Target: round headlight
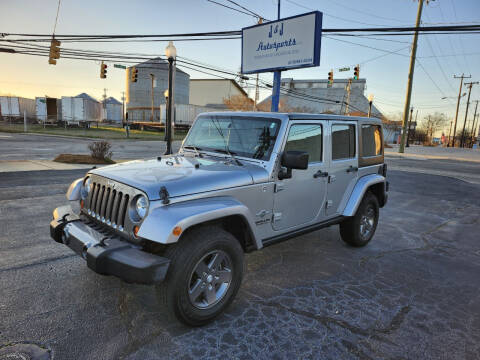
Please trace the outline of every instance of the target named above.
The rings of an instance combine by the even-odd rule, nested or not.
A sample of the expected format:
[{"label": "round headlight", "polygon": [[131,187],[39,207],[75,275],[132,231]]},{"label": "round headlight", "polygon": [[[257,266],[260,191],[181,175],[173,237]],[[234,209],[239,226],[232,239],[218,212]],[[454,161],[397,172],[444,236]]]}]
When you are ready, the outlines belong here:
[{"label": "round headlight", "polygon": [[82,199],[86,199],[88,195],[91,190],[91,179],[89,176],[84,182],[81,189],[81,195]]},{"label": "round headlight", "polygon": [[138,197],[136,202],[135,205],[135,209],[137,214],[140,219],[143,219],[146,215],[148,207],[148,201],[146,197],[142,195]]}]

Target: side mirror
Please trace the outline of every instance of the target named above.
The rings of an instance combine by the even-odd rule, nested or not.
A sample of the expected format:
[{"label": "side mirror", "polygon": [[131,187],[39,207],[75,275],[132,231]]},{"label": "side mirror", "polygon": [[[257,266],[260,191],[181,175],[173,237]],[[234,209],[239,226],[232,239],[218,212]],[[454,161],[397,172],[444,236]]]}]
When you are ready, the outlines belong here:
[{"label": "side mirror", "polygon": [[308,168],[308,162],[309,156],[307,152],[299,151],[286,151],[282,154],[281,165],[288,170],[281,169],[278,175],[279,179],[284,179],[292,177],[292,169],[304,170]]}]

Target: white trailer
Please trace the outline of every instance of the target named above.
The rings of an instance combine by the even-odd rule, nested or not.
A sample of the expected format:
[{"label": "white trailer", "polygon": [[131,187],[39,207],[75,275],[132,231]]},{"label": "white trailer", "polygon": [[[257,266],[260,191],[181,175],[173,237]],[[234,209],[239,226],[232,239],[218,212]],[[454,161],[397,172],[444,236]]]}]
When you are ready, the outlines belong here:
[{"label": "white trailer", "polygon": [[[201,106],[189,104],[177,104],[174,106],[175,110],[173,120],[174,125],[178,127],[190,127],[197,116],[201,113],[208,112],[214,112],[220,110],[217,108]],[[161,117],[160,122],[165,123],[166,121],[166,105],[161,105]]]},{"label": "white trailer", "polygon": [[62,120],[70,125],[73,124],[78,125],[85,122],[101,122],[103,113],[103,107],[101,103],[90,97],[86,98],[87,97],[78,96],[76,97],[61,97]]},{"label": "white trailer", "polygon": [[25,112],[28,119],[35,119],[35,100],[21,97],[4,96],[0,96],[0,116],[4,118],[19,118],[23,119]]},{"label": "white trailer", "polygon": [[62,118],[61,115],[61,100],[56,98],[46,97],[36,97],[35,101],[36,105],[36,118],[39,123],[46,124],[53,124]]}]

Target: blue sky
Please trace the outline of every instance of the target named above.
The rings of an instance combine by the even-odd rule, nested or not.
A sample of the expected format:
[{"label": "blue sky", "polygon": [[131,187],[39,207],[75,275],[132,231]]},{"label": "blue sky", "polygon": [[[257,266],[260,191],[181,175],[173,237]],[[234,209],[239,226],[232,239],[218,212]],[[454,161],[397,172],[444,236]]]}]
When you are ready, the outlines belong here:
[{"label": "blue sky", "polygon": [[[234,30],[254,24],[256,19],[202,0],[179,0],[175,1],[151,0],[124,1],[62,0],[57,28],[57,34],[156,34]],[[361,64],[361,77],[367,79],[367,94],[374,93],[376,105],[386,114],[402,111],[405,95],[411,36],[382,37],[383,40],[352,38],[340,38],[356,44],[343,42],[327,37],[322,38],[321,63],[319,67],[285,72],[282,76],[303,79],[326,78],[329,69]],[[0,93],[32,97],[47,94],[51,96],[74,95],[85,91],[99,98],[106,87],[109,95],[119,98],[125,86],[124,72],[109,66],[107,80],[99,79],[99,65],[93,62],[59,59],[57,66],[49,66],[46,58],[0,53]],[[419,59],[415,72],[412,105],[420,109],[419,118],[440,110],[452,118],[455,110],[455,99],[440,100],[444,96],[453,97],[457,95],[459,82],[452,75],[471,74],[474,81],[480,80],[480,35],[431,35],[420,37],[417,55]],[[320,0],[282,0],[281,9],[282,18],[314,10],[324,11],[324,28],[336,28],[387,26],[414,26],[418,3],[410,0]],[[58,0],[0,0],[0,32],[39,33],[52,33]],[[223,41],[179,42],[175,43],[179,55],[223,68],[238,71],[240,67],[240,40],[224,40]],[[480,23],[480,0],[437,0],[425,6],[422,21],[426,23]],[[164,55],[165,42],[146,43],[82,44],[68,44],[69,47],[158,54]],[[276,0],[237,0],[240,4],[253,10],[268,19],[276,18]],[[472,100],[480,99],[479,85],[472,90]],[[192,78],[204,78],[204,75],[187,69]],[[336,78],[348,77],[347,73],[334,72]],[[374,60],[370,60],[386,53],[385,51],[399,51]],[[271,81],[272,75],[266,72],[261,78]],[[459,114],[464,114],[464,100]],[[264,90],[261,97],[269,94]]]}]

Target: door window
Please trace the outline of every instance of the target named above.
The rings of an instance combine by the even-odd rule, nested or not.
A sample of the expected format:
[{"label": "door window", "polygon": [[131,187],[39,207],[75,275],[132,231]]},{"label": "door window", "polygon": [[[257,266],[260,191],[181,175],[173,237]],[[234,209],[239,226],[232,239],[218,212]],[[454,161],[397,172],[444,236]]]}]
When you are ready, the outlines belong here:
[{"label": "door window", "polygon": [[382,143],[381,130],[379,125],[362,125],[362,156],[365,157],[377,156],[382,155]]},{"label": "door window", "polygon": [[355,125],[343,124],[333,124],[332,127],[332,160],[355,158]]},{"label": "door window", "polygon": [[290,128],[287,140],[285,147],[285,151],[303,151],[309,153],[309,163],[318,162],[322,162],[322,148],[323,144],[322,137],[322,126],[317,124],[293,124]]}]

